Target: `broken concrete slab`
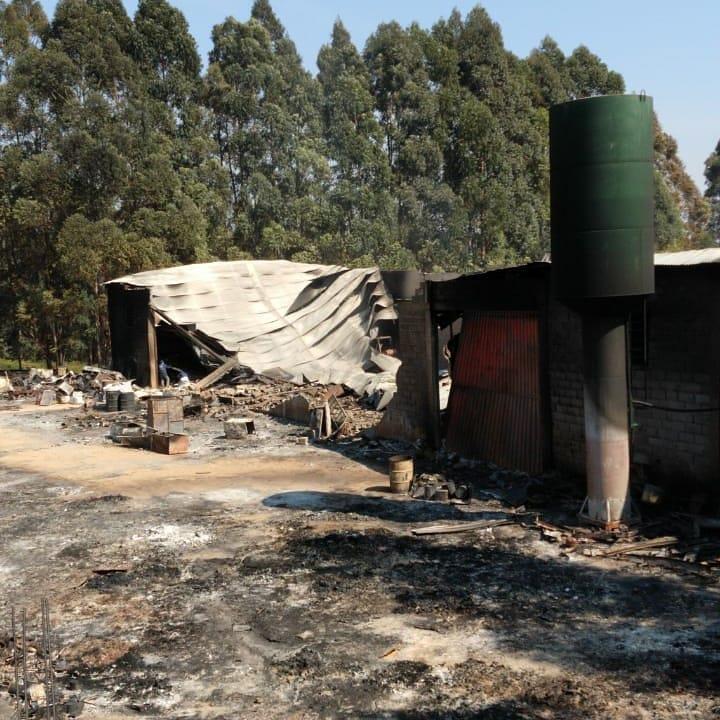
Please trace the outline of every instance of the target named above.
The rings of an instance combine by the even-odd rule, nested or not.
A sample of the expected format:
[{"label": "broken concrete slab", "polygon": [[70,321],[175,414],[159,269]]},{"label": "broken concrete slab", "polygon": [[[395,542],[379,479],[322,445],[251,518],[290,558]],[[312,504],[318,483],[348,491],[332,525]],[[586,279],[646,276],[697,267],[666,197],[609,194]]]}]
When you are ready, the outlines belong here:
[{"label": "broken concrete slab", "polygon": [[13,386],[6,372],[4,375],[0,375],[0,393],[12,392]]},{"label": "broken concrete slab", "polygon": [[231,439],[240,439],[255,432],[255,425],[252,418],[244,417],[231,417],[224,421],[224,430],[226,438]]},{"label": "broken concrete slab", "polygon": [[53,405],[57,403],[57,392],[53,389],[44,389],[39,393],[37,404],[42,406],[46,406]]}]

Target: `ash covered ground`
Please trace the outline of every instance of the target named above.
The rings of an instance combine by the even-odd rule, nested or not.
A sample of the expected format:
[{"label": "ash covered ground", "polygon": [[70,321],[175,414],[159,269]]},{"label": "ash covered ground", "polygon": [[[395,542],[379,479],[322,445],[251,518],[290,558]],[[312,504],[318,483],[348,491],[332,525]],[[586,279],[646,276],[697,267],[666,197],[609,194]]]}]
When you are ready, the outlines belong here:
[{"label": "ash covered ground", "polygon": [[[191,453],[173,458],[115,446],[104,438],[107,428],[68,410],[30,410],[0,414],[0,683],[0,712],[10,716],[9,618],[10,606],[28,608],[32,642],[42,596],[50,601],[60,691],[84,699],[83,717],[244,718],[392,718],[403,720],[454,718],[720,718],[720,608],[717,574],[580,555],[543,539],[536,528],[520,523],[455,535],[413,536],[410,531],[425,524],[505,517],[507,509],[490,499],[459,506],[387,496],[382,445],[349,444],[332,448],[296,445],[298,427],[262,417],[255,438],[224,441],[220,422],[190,423]],[[581,498],[568,497],[568,508]]]}]

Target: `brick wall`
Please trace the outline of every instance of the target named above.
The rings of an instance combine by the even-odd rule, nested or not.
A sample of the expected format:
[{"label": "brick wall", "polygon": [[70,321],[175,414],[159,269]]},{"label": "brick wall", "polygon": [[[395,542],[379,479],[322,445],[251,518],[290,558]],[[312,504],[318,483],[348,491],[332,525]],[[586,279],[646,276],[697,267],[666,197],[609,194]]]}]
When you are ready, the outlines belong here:
[{"label": "brick wall", "polygon": [[[648,300],[648,362],[646,368],[632,367],[632,391],[634,399],[678,409],[718,407],[720,401],[720,271],[704,267],[658,268],[656,272],[656,295]],[[719,412],[698,412],[678,413],[655,409],[636,409],[633,417],[638,426],[633,435],[633,462],[646,466],[648,478],[664,485],[698,483],[720,490]],[[555,302],[550,302],[548,313],[550,354],[549,375],[553,429],[553,450],[555,467],[570,472],[584,474],[584,436],[581,321],[578,314]]]},{"label": "brick wall", "polygon": [[582,329],[580,315],[555,301],[551,301],[548,308],[549,378],[554,464],[558,468],[572,473],[585,474],[584,411],[583,400],[582,347]]},{"label": "brick wall", "polygon": [[[707,265],[680,268],[656,267],[656,294],[648,300],[648,367],[632,369],[633,398],[680,410],[720,407],[720,265]],[[454,282],[434,284],[433,299],[443,309],[515,309],[521,297],[524,308],[545,309],[547,318],[548,380],[552,428],[553,462],[555,468],[582,475],[585,470],[581,316],[549,298],[550,267],[529,268],[476,276],[466,276]],[[676,413],[658,409],[635,409],[634,419],[638,426],[633,435],[633,462],[646,465],[648,478],[662,484],[701,483],[720,493],[720,412]],[[386,411],[379,433],[387,437],[432,440],[438,426],[434,402],[434,331],[424,291],[412,300],[398,302],[399,322],[399,354],[403,364],[398,375],[398,393]]]},{"label": "brick wall", "polygon": [[388,406],[377,430],[380,437],[397,438],[412,441],[423,439],[435,444],[438,420],[437,403],[437,384],[435,364],[433,356],[435,345],[435,328],[431,321],[430,310],[423,291],[418,296],[410,300],[397,301],[395,305],[398,315],[399,340],[398,356],[402,363],[397,375],[397,392]]},{"label": "brick wall", "polygon": [[[656,274],[656,295],[648,301],[648,368],[634,367],[632,373],[632,390],[634,399],[672,408],[688,410],[715,407],[720,404],[720,356],[718,352],[720,324],[719,312],[720,278],[714,267],[693,267],[689,268],[659,268]],[[719,448],[718,412],[670,412],[658,409],[635,408],[634,420],[639,426],[633,436],[633,460],[646,466],[650,476],[666,484],[680,484],[687,481],[695,481],[718,488]]]}]

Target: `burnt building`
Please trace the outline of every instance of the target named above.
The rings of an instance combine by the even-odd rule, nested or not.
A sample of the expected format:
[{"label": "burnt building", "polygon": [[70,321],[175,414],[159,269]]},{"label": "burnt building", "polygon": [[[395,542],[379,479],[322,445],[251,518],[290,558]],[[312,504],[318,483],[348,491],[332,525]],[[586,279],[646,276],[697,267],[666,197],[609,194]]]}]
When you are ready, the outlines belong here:
[{"label": "burnt building", "polygon": [[359,393],[369,392],[388,375],[393,378],[398,362],[379,351],[380,339],[391,333],[396,317],[392,298],[387,293],[378,268],[349,268],[290,262],[258,260],[203,263],[153,270],[119,278],[106,284],[112,348],[113,368],[142,385],[157,387],[161,360],[187,373],[189,377],[203,377],[212,369],[229,362],[274,378],[298,382],[344,383]]},{"label": "burnt building", "polygon": [[[582,333],[580,315],[552,298],[550,263],[535,264],[421,283],[410,297],[396,301],[399,323],[399,355],[403,363],[398,375],[398,390],[380,427],[384,435],[446,443],[447,450],[531,473],[554,469],[583,474],[585,467]],[[629,386],[631,391],[632,463],[645,469],[647,476],[667,484],[693,482],[717,491],[720,468],[720,302],[720,248],[655,255],[655,294],[632,305],[628,312]],[[462,327],[452,364],[452,387],[447,411],[441,416],[437,399],[438,330],[461,317]]]}]

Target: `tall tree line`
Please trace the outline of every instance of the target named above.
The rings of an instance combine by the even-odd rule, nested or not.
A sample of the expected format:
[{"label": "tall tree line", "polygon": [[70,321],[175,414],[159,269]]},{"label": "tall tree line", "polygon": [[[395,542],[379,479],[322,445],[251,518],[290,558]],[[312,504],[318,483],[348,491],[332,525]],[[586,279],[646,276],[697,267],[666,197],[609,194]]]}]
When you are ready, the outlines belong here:
[{"label": "tall tree line", "polygon": [[708,227],[710,235],[714,238],[716,245],[720,245],[720,139],[714,150],[707,159],[705,169],[705,176],[707,184],[705,195],[710,205]]},{"label": "tall tree line", "polygon": [[[550,37],[525,59],[505,50],[500,29],[480,6],[463,17],[456,10],[430,28],[381,23],[360,52],[340,20],[317,57],[318,74],[308,72],[268,0],[256,0],[248,20],[227,19],[212,29],[212,47],[205,70],[184,16],[165,0],[141,0],[132,19],[119,0],[60,0],[50,20],[35,0],[0,1],[0,354],[41,357],[60,364],[67,356],[105,362],[109,348],[103,282],[114,277],[152,267],[217,259],[286,258],[300,261],[435,270],[481,270],[540,258],[549,248],[548,108],[557,101],[624,91],[623,78],[582,45],[567,57]],[[656,137],[657,243],[662,248],[700,247],[710,243],[710,202],[701,197],[678,159],[676,142],[657,125]]]}]

